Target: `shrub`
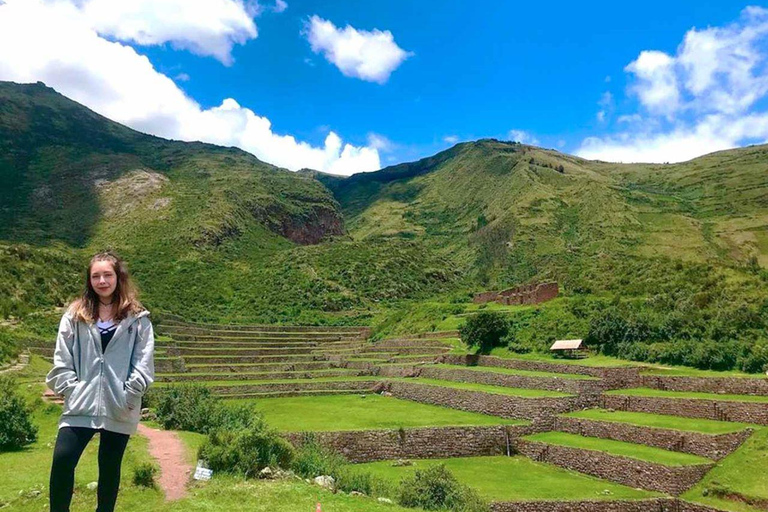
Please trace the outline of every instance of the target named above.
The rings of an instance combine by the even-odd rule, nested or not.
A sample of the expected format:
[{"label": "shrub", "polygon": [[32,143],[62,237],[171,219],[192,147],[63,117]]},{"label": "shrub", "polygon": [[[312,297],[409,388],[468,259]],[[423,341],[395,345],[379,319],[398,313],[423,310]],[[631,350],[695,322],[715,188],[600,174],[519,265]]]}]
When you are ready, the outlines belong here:
[{"label": "shrub", "polygon": [[185,430],[202,433],[208,433],[211,429],[211,419],[215,414],[215,410],[217,406],[217,399],[211,393],[210,389],[204,386],[193,384],[182,384],[163,389],[156,393],[151,401],[155,403],[157,418],[165,429]]},{"label": "shrub", "polygon": [[330,475],[336,477],[342,468],[347,462],[343,456],[317,442],[315,438],[311,433],[307,433],[296,453],[291,467],[295,473],[305,478],[312,478],[322,475]]},{"label": "shrub", "polygon": [[453,475],[443,464],[431,466],[423,470],[416,470],[413,476],[402,480],[400,487],[398,501],[402,506],[415,508],[420,507],[426,510],[441,510],[446,509],[458,512],[487,512],[488,506],[475,491],[457,481]]},{"label": "shrub", "polygon": [[391,496],[395,494],[395,488],[389,481],[365,471],[357,469],[350,465],[346,465],[341,467],[336,473],[332,474],[335,480],[336,489],[348,493],[353,491],[360,492],[369,496]]},{"label": "shrub", "polygon": [[156,486],[155,481],[155,476],[158,470],[157,466],[148,462],[147,463],[143,463],[134,468],[133,479],[133,484],[140,487],[153,488]]},{"label": "shrub", "polygon": [[217,430],[211,433],[199,449],[199,457],[207,462],[211,470],[239,474],[249,477],[255,477],[259,471],[266,467],[289,467],[294,455],[294,450],[291,444],[276,432],[268,429],[263,422],[258,422],[246,428],[234,431],[226,430]]},{"label": "shrub", "polygon": [[502,339],[508,334],[508,324],[503,314],[498,312],[484,311],[469,317],[466,322],[460,329],[460,335],[462,340],[470,347],[477,347],[481,353],[488,353],[494,346],[498,346],[502,344]]},{"label": "shrub", "polygon": [[38,428],[32,422],[30,409],[23,398],[17,393],[15,381],[10,376],[0,376],[0,451],[19,449],[37,440]]}]

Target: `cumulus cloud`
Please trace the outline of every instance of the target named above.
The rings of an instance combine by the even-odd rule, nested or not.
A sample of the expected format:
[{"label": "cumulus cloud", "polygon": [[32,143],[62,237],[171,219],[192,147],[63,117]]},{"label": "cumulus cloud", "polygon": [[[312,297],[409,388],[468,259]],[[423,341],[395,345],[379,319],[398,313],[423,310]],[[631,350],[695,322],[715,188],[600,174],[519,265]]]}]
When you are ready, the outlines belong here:
[{"label": "cumulus cloud", "polygon": [[276,0],[274,6],[272,7],[272,11],[276,13],[281,13],[285,11],[288,7],[288,3],[283,0]]},{"label": "cumulus cloud", "polygon": [[508,132],[508,138],[513,141],[519,142],[523,144],[534,145],[540,144],[540,141],[535,137],[526,131],[522,130],[517,130],[513,129]]},{"label": "cumulus cloud", "polygon": [[273,131],[271,121],[238,104],[234,99],[225,99],[219,107],[204,109],[177,86],[172,79],[156,70],[147,58],[130,46],[104,38],[92,27],[92,23],[79,7],[69,2],[34,0],[5,0],[0,6],[0,47],[15,50],[0,52],[0,79],[25,83],[42,81],[69,97],[110,118],[138,130],[173,139],[192,141],[197,140],[241,148],[270,163],[293,170],[305,167],[340,174],[380,169],[379,152],[373,147],[358,147],[343,143],[337,134],[329,132],[322,146],[313,146]]},{"label": "cumulus cloud", "polygon": [[331,22],[313,15],[306,25],[305,34],[315,54],[322,53],[328,62],[332,63],[346,76],[383,84],[388,80],[391,74],[402,62],[414,54],[404,50],[397,45],[391,32],[376,29],[372,31],[358,30],[348,25],[343,29],[339,29]]},{"label": "cumulus cloud", "polygon": [[460,140],[458,136],[456,135],[450,135],[443,137],[443,141],[450,144],[456,144]]},{"label": "cumulus cloud", "polygon": [[589,137],[583,141],[577,152],[582,157],[612,161],[635,162],[639,161],[660,162],[684,161],[710,152],[768,140],[768,113],[759,107],[759,102],[768,96],[768,9],[749,7],[742,11],[739,21],[724,26],[688,30],[674,55],[654,50],[644,51],[624,69],[633,81],[628,89],[629,97],[637,99],[638,109],[633,112],[625,112],[617,118],[623,131],[599,137]]},{"label": "cumulus cloud", "polygon": [[253,18],[258,13],[258,3],[246,4],[241,0],[136,0],[115,2],[111,0],[78,0],[72,2],[79,8],[85,21],[100,34],[122,41],[131,42],[141,45],[158,45],[169,43],[176,48],[187,50],[199,55],[212,56],[227,65],[232,63],[231,51],[234,45],[241,44],[257,37],[258,33]]}]

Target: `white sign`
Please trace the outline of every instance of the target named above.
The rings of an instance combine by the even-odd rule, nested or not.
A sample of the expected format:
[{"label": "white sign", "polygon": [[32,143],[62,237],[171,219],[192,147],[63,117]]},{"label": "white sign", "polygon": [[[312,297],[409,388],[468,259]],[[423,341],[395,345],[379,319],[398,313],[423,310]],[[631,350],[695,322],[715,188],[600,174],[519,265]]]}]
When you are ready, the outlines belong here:
[{"label": "white sign", "polygon": [[203,460],[199,460],[193,477],[196,480],[206,480],[204,481],[210,480],[213,473],[211,469],[206,468]]}]

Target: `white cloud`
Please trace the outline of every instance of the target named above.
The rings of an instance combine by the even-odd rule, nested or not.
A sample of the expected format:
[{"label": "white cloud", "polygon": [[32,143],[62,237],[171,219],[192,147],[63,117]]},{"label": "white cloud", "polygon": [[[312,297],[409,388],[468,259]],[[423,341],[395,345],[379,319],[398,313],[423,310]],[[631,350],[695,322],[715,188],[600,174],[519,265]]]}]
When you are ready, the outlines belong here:
[{"label": "white cloud", "polygon": [[385,136],[380,134],[374,133],[368,133],[368,146],[377,150],[384,153],[388,153],[394,151],[396,148],[398,146]]},{"label": "white cloud", "polygon": [[606,116],[612,112],[613,108],[613,95],[608,91],[604,92],[599,101],[598,104],[602,109],[598,112],[596,116],[598,121],[602,123],[606,121]]},{"label": "white cloud", "polygon": [[710,152],[768,140],[768,112],[759,107],[759,101],[768,97],[768,10],[758,7],[749,7],[743,10],[739,20],[726,26],[688,30],[674,55],[653,50],[641,52],[625,69],[635,79],[628,90],[631,96],[636,97],[640,107],[637,111],[624,113],[617,118],[624,131],[584,140],[576,153],[583,157],[612,161],[635,162],[639,161],[660,162],[684,161]]},{"label": "white cloud", "polygon": [[247,4],[240,0],[75,0],[69,0],[77,5],[87,23],[100,34],[122,41],[145,45],[158,45],[169,43],[176,48],[188,50],[199,55],[213,56],[225,64],[232,64],[231,50],[235,44],[242,44],[257,37],[258,33],[253,18],[257,13],[257,3]]},{"label": "white cloud", "polygon": [[323,145],[318,147],[272,131],[271,121],[238,104],[234,99],[225,99],[218,108],[204,109],[180,89],[171,78],[156,71],[148,59],[129,46],[103,38],[93,29],[90,22],[77,7],[67,2],[47,2],[40,0],[7,0],[0,4],[0,48],[14,48],[14,51],[0,52],[0,79],[24,83],[42,81],[69,97],[110,118],[138,130],[168,138],[191,141],[198,140],[229,146],[236,146],[252,153],[262,160],[293,170],[306,167],[341,174],[380,169],[379,153],[374,147],[358,147],[346,144],[332,131],[328,134]]},{"label": "white cloud", "polygon": [[383,84],[388,80],[390,75],[402,62],[414,54],[404,50],[397,45],[391,32],[376,29],[372,31],[358,30],[348,25],[343,29],[339,29],[331,22],[313,15],[308,22],[305,33],[314,53],[322,53],[328,62],[334,64],[346,76]]},{"label": "white cloud", "polygon": [[283,0],[275,0],[275,4],[272,8],[273,12],[277,13],[281,13],[285,11],[288,7],[288,3]]},{"label": "white cloud", "polygon": [[456,135],[448,135],[443,138],[443,141],[450,144],[455,144],[460,140],[458,136]]},{"label": "white cloud", "polygon": [[540,144],[540,141],[535,137],[529,133],[523,130],[513,130],[508,131],[508,138],[513,141],[519,142],[523,144],[534,145]]}]

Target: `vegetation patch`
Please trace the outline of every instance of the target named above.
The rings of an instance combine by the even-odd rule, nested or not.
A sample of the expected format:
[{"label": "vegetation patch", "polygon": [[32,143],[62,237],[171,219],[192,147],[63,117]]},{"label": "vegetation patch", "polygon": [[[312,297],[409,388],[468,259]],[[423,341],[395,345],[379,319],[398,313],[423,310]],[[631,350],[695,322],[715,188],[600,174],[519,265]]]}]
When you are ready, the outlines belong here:
[{"label": "vegetation patch", "polygon": [[321,431],[386,429],[450,426],[512,425],[526,423],[521,421],[503,419],[487,415],[462,411],[372,394],[373,395],[338,395],[260,399],[256,401],[256,407],[268,424],[281,431]]},{"label": "vegetation patch", "polygon": [[523,437],[523,439],[574,448],[601,451],[613,455],[638,459],[649,462],[672,466],[678,466],[713,463],[710,459],[690,454],[670,451],[638,444],[599,438],[583,436],[562,432],[546,432]]},{"label": "vegetation patch", "polygon": [[755,425],[743,423],[720,421],[696,418],[684,418],[675,416],[636,412],[616,411],[601,409],[589,409],[565,414],[561,416],[603,421],[625,423],[642,426],[703,433],[713,435],[723,434],[735,432],[749,428],[754,428]]},{"label": "vegetation patch", "polygon": [[577,374],[559,373],[539,371],[523,370],[508,368],[488,366],[463,366],[444,364],[437,364],[433,366],[437,368],[454,369],[458,369],[482,372],[498,373],[508,375],[531,377],[554,378],[562,379],[585,380],[599,380],[598,378],[585,375]]},{"label": "vegetation patch", "polygon": [[635,388],[631,389],[624,389],[608,391],[606,394],[615,395],[634,396],[667,398],[692,399],[733,401],[745,402],[768,403],[768,396],[752,395],[741,395],[695,392],[673,391],[660,390],[649,388]]},{"label": "vegetation patch", "polygon": [[424,378],[393,378],[388,380],[403,382],[410,382],[442,387],[502,395],[512,396],[524,398],[553,398],[570,397],[575,396],[570,394],[544,390],[487,385],[483,384],[456,382],[452,381]]},{"label": "vegetation patch", "polygon": [[600,500],[641,499],[657,496],[658,494],[628,487],[596,478],[548,464],[535,462],[523,456],[499,457],[480,457],[414,460],[412,465],[396,465],[391,461],[382,461],[357,465],[360,467],[395,483],[421,469],[443,463],[456,477],[459,481],[475,489],[486,499],[494,501],[567,500]]}]

